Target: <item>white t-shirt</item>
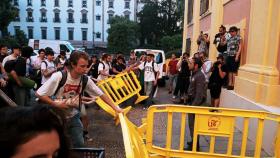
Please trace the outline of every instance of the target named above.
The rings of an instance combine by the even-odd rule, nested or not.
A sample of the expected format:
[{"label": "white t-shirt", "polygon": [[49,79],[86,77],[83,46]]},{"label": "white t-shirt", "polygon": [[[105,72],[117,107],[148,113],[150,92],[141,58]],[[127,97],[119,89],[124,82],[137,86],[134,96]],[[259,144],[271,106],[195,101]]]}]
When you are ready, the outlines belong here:
[{"label": "white t-shirt", "polygon": [[2,62],[2,65],[5,66],[5,63],[8,61],[12,60],[16,60],[17,58],[18,57],[14,57],[11,53],[11,55],[5,57]]},{"label": "white t-shirt", "polygon": [[210,72],[212,65],[212,61],[208,60],[206,60],[202,66],[202,69],[201,70],[205,77],[206,81],[207,82],[208,82],[211,74],[211,70]]},{"label": "white t-shirt", "polygon": [[[45,61],[41,63],[41,71],[48,69],[46,70],[51,71],[55,70],[55,65],[53,61],[49,62],[48,60],[43,60]],[[49,79],[50,79],[51,76],[47,77],[46,78],[43,74],[42,77],[41,84],[43,84]],[[47,66],[46,64],[47,62]]]},{"label": "white t-shirt", "polygon": [[[109,74],[110,66],[108,63],[104,62],[100,62],[98,66],[98,72],[99,74],[97,80],[102,80],[107,78],[108,76],[101,75],[100,72],[101,71],[103,71],[104,70],[106,74]],[[104,67],[105,65],[105,69]]]},{"label": "white t-shirt", "polygon": [[[82,88],[81,77],[77,79],[72,78],[70,74],[71,73],[67,73],[67,79],[65,84],[58,91],[56,95],[56,98],[61,99],[65,99],[72,98],[80,94]],[[62,78],[62,74],[61,72],[57,72],[52,75],[50,79],[37,90],[37,94],[40,96],[53,96]],[[95,84],[89,77],[88,81],[84,91],[92,97],[97,97],[103,95],[103,93]],[[74,108],[69,108],[71,109],[66,110],[66,115],[69,119],[78,113],[78,109]]]},{"label": "white t-shirt", "polygon": [[42,62],[41,58],[37,56],[36,58],[30,58],[31,60],[31,65],[34,67],[32,68],[39,69],[41,68],[41,64]]},{"label": "white t-shirt", "polygon": [[[153,64],[152,60],[151,62],[146,62],[146,65],[145,62],[143,62],[137,67],[141,70],[144,70],[144,81],[146,82],[155,81],[155,72],[158,72],[159,70],[158,66],[154,61],[154,71],[153,69],[152,62]],[[145,68],[144,66],[145,63]]]}]

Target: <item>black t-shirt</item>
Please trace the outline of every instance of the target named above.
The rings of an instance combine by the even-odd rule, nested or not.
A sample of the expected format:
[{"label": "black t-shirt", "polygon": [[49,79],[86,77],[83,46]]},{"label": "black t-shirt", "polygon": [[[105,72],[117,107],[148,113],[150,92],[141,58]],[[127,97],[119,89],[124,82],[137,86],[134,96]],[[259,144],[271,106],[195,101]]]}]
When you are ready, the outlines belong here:
[{"label": "black t-shirt", "polygon": [[91,68],[88,74],[89,75],[96,79],[98,76],[98,67],[99,63],[98,62],[94,64]]},{"label": "black t-shirt", "polygon": [[15,65],[15,68],[14,69],[18,76],[25,76],[26,74],[26,60],[22,57],[18,57],[17,61]]},{"label": "black t-shirt", "polygon": [[4,55],[0,54],[0,62],[2,63],[4,58],[8,55]]},{"label": "black t-shirt", "polygon": [[[221,78],[219,74],[219,71],[218,64],[216,61],[213,66],[213,70],[211,75],[209,79],[209,83],[215,83],[221,85],[223,84],[225,78]],[[221,69],[223,72],[227,72],[227,68],[224,63],[221,68]]]},{"label": "black t-shirt", "polygon": [[181,64],[181,70],[179,71],[179,75],[188,76],[190,76],[190,72],[189,67],[187,61],[183,60]]},{"label": "black t-shirt", "polygon": [[123,64],[114,64],[113,67],[114,68],[119,72],[121,72],[126,69],[126,66]]}]

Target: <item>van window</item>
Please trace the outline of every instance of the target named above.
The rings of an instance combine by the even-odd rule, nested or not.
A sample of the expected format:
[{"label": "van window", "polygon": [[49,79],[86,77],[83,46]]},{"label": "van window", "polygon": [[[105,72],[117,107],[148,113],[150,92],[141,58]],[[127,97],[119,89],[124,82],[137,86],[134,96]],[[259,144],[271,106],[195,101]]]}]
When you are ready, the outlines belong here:
[{"label": "van window", "polygon": [[34,50],[39,50],[39,40],[34,40],[34,48],[33,46]]},{"label": "van window", "polygon": [[162,53],[159,53],[157,54],[155,60],[156,58],[156,63],[159,64],[163,62],[163,60]]},{"label": "van window", "polygon": [[67,45],[61,44],[60,45],[60,51],[63,50],[67,52],[71,52],[70,51],[66,46]]},{"label": "van window", "polygon": [[75,49],[71,44],[67,43],[66,46],[70,51],[71,52],[75,50]]}]

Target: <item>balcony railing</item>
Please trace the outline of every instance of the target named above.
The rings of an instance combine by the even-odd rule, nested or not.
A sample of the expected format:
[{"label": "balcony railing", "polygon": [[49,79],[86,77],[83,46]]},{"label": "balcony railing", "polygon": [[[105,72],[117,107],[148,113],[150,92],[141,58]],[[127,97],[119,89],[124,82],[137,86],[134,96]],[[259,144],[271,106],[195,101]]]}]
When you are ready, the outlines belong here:
[{"label": "balcony railing", "polygon": [[58,23],[62,22],[61,21],[60,18],[55,18],[54,17],[53,22]]},{"label": "balcony railing", "polygon": [[81,19],[81,23],[88,23],[88,19]]},{"label": "balcony railing", "polygon": [[67,23],[74,23],[74,19],[72,18],[68,18],[67,21]]},{"label": "balcony railing", "polygon": [[41,17],[40,20],[40,22],[47,22],[47,18],[45,17]]},{"label": "balcony railing", "polygon": [[33,17],[26,17],[26,21],[29,22],[33,22],[33,20],[34,22]]}]

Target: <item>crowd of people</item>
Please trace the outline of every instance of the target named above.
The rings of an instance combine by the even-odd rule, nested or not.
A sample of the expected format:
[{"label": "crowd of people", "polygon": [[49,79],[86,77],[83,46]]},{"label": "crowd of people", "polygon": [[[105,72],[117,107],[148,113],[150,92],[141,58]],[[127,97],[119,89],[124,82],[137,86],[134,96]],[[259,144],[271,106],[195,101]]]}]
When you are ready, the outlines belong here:
[{"label": "crowd of people", "polygon": [[[54,111],[62,111],[63,118],[67,121],[63,121],[72,147],[84,147],[85,144],[84,139],[87,132],[88,121],[85,104],[94,101],[98,96],[109,105],[117,112],[121,113],[123,110],[116,105],[97,87],[95,83],[125,71],[134,71],[138,77],[142,87],[141,94],[149,96],[144,105],[146,109],[153,103],[153,99],[157,86],[160,74],[158,65],[155,61],[155,53],[151,51],[143,52],[138,60],[135,52],[131,52],[128,62],[120,52],[113,58],[111,54],[103,54],[100,59],[95,55],[90,56],[85,52],[74,51],[67,60],[65,51],[61,51],[59,55],[55,57],[55,52],[50,48],[40,49],[37,56],[30,57],[33,53],[33,48],[26,46],[22,47],[18,45],[13,46],[9,55],[8,52],[8,47],[4,45],[0,45],[0,71],[1,69],[0,82],[1,90],[5,92],[18,106],[28,106],[32,90],[35,94],[37,103],[41,105],[38,109],[42,114],[42,116],[60,118]],[[168,89],[168,93],[172,95],[173,101],[177,103],[196,106],[204,106],[207,96],[207,89],[210,89],[211,103],[212,107],[219,107],[219,101],[221,90],[223,86],[229,90],[233,89],[234,81],[239,65],[241,53],[241,39],[235,26],[229,28],[229,33],[223,25],[219,28],[219,32],[215,37],[213,44],[217,48],[218,54],[217,61],[210,61],[208,58],[210,43],[208,35],[201,33],[197,40],[198,48],[197,52],[191,57],[189,53],[185,52],[179,59],[173,54],[168,65],[168,74],[169,80]],[[33,133],[42,133],[52,137],[57,137],[60,133],[60,129],[55,126],[64,119],[54,120],[54,124],[49,124],[49,127],[44,127],[33,125],[37,121],[45,122],[44,118],[37,118],[34,114],[30,119],[26,118],[26,128],[30,127],[34,127]],[[188,120],[192,137],[195,119],[194,115],[190,114]],[[4,134],[11,127],[7,125],[7,128],[1,128],[0,134]],[[30,136],[29,138],[20,137],[19,140],[26,141],[35,138]],[[22,109],[18,111],[24,116],[29,112]],[[12,122],[16,120],[5,118],[8,116],[3,114],[3,119]],[[49,107],[53,108],[49,108],[49,112],[42,112],[42,109]],[[16,154],[16,149],[6,154]],[[0,125],[8,123],[1,119]],[[192,148],[192,142],[188,142],[188,147]],[[52,154],[59,154],[59,151],[55,150]],[[1,106],[7,104],[2,101]],[[13,132],[20,132],[21,128]],[[7,134],[7,139],[9,139],[11,135]],[[0,144],[5,141],[7,140],[0,140]],[[1,146],[0,149],[6,149]]]}]

